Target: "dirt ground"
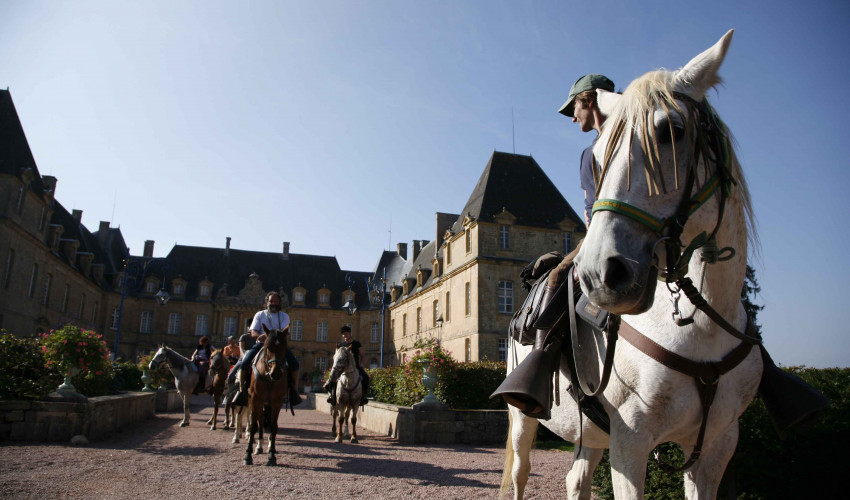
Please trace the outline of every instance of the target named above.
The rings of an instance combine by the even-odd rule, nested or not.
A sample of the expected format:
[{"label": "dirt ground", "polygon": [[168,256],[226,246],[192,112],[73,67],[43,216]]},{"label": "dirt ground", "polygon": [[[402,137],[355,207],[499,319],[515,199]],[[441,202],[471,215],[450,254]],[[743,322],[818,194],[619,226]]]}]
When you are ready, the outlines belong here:
[{"label": "dirt ground", "polygon": [[[57,498],[92,499],[304,498],[447,499],[497,498],[504,458],[504,447],[416,445],[403,444],[364,429],[358,429],[360,444],[334,443],[330,436],[330,417],[314,410],[297,410],[295,415],[281,413],[279,421],[281,431],[277,436],[278,467],[265,467],[267,455],[255,456],[254,466],[241,465],[247,441],[232,445],[233,431],[211,430],[205,423],[213,413],[211,396],[193,397],[191,425],[185,428],[177,426],[183,413],[166,413],[127,428],[108,439],[82,447],[59,444],[0,443],[0,498],[49,499]],[[534,450],[532,454],[532,473],[526,493],[528,499],[564,498],[564,478],[572,459],[572,453],[549,450]]]}]

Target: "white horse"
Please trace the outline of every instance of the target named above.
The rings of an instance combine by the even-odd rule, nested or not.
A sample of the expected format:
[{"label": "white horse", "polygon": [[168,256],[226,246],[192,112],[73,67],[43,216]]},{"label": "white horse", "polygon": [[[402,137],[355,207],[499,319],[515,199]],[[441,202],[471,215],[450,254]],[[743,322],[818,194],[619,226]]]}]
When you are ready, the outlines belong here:
[{"label": "white horse", "polygon": [[164,361],[175,378],[175,385],[183,401],[184,417],[180,424],[181,427],[189,426],[190,416],[190,400],[192,393],[198,382],[199,376],[197,368],[193,362],[164,345],[161,345],[151,360],[149,367],[150,370],[156,370]]},{"label": "white horse", "polygon": [[331,379],[338,377],[336,389],[336,403],[332,409],[332,432],[335,436],[335,442],[341,442],[343,438],[343,427],[348,427],[349,417],[351,423],[350,442],[356,444],[358,440],[356,432],[356,424],[362,393],[362,381],[359,371],[356,366],[354,355],[346,346],[338,348],[334,356],[333,366],[331,372]]},{"label": "white horse", "polygon": [[[599,398],[610,419],[610,436],[580,414],[568,392],[569,377],[563,370],[559,375],[559,405],[553,408],[551,420],[541,422],[551,431],[582,446],[565,480],[568,498],[590,498],[592,474],[605,448],[609,448],[615,498],[643,498],[648,455],[659,443],[677,442],[689,458],[704,431],[701,454],[684,474],[686,497],[715,499],[721,478],[738,440],[738,418],[755,396],[763,368],[759,348],[750,348],[690,304],[678,303],[678,311],[664,282],[656,286],[656,273],[688,275],[708,304],[740,333],[749,322],[739,299],[745,274],[749,228],[752,218],[749,196],[743,175],[727,138],[729,133],[704,100],[704,93],[719,82],[718,71],[732,39],[732,30],[678,71],[654,71],[632,82],[623,95],[597,90],[599,109],[608,117],[593,152],[597,163],[597,201],[592,222],[575,263],[582,289],[593,303],[615,313],[651,341],[691,362],[718,362],[735,350],[737,362],[698,390],[699,378],[681,373],[649,357],[634,336],[618,343],[610,382]],[[511,427],[503,479],[503,492],[513,483],[515,498],[522,498],[530,470],[529,454],[538,423],[510,406]],[[711,263],[710,246],[696,249],[691,258],[679,258],[676,252],[711,233],[729,258]],[[705,387],[717,389],[705,419],[700,396]],[[678,235],[672,217],[684,212],[686,222]],[[693,322],[679,327],[671,318],[671,312],[679,312],[679,318],[693,318]],[[531,349],[514,344],[520,361]],[[722,186],[713,192],[709,186],[719,173]],[[508,371],[518,364],[510,355]],[[706,132],[713,121],[715,133]],[[676,264],[665,262],[668,255]]]}]

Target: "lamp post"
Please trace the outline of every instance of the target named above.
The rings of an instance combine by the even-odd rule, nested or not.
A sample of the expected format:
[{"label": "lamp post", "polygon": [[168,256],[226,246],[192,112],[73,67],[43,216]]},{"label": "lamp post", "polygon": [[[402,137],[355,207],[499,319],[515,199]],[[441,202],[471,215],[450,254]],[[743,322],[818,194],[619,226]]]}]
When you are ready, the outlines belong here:
[{"label": "lamp post", "polygon": [[125,259],[122,280],[121,296],[120,298],[115,340],[113,352],[113,361],[117,359],[119,347],[124,298],[128,291],[133,292],[137,291],[142,288],[143,281],[150,270],[151,266],[154,262],[162,262],[163,281],[159,291],[153,297],[159,305],[165,305],[171,298],[165,288],[166,273],[170,267],[170,263],[166,258],[134,257],[129,256]]},{"label": "lamp post", "polygon": [[[380,369],[384,366],[383,360],[384,350],[385,321],[386,299],[386,266],[383,269],[383,275],[380,281],[369,279],[364,279],[369,296],[370,305],[374,307],[381,306],[381,327],[380,350]],[[352,315],[358,310],[350,294],[343,308],[349,315]],[[350,292],[354,284],[354,280],[351,275],[351,273],[347,273],[345,279]]]}]

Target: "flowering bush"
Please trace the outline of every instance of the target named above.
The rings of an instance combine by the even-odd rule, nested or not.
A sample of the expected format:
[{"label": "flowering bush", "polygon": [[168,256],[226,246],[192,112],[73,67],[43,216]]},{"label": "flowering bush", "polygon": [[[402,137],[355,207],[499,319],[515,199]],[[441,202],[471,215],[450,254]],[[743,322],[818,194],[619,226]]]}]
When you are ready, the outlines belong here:
[{"label": "flowering bush", "polygon": [[36,399],[49,393],[57,387],[61,381],[61,377],[54,373],[50,372],[44,368],[45,362],[38,340],[29,338],[19,338],[0,329],[0,399],[8,400],[25,399]]},{"label": "flowering bush", "polygon": [[80,393],[90,396],[107,394],[112,374],[112,367],[109,357],[110,353],[101,335],[93,331],[82,329],[75,325],[66,325],[60,329],[51,331],[40,336],[41,349],[47,369],[61,375],[72,374],[76,370],[80,371],[72,376],[72,382]]}]

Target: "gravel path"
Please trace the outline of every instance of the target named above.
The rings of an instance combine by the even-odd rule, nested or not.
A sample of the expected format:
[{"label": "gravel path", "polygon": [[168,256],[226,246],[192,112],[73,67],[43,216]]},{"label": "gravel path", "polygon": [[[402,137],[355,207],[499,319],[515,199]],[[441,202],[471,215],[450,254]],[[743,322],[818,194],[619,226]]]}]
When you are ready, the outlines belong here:
[{"label": "gravel path", "polygon": [[[242,466],[242,458],[246,444],[231,444],[232,431],[211,431],[204,423],[212,415],[211,396],[193,397],[191,426],[184,428],[177,427],[182,413],[157,414],[152,418],[115,434],[108,440],[82,447],[8,442],[0,443],[0,498],[172,499],[293,498],[453,499],[497,498],[504,457],[504,447],[416,445],[403,444],[364,429],[358,429],[361,444],[333,443],[330,437],[330,416],[313,410],[296,410],[295,416],[282,412],[279,421],[282,430],[277,436],[278,467],[265,467],[266,455],[255,457],[255,466]],[[525,498],[542,499],[565,497],[564,478],[572,457],[571,453],[536,449],[532,454],[533,471]]]}]

